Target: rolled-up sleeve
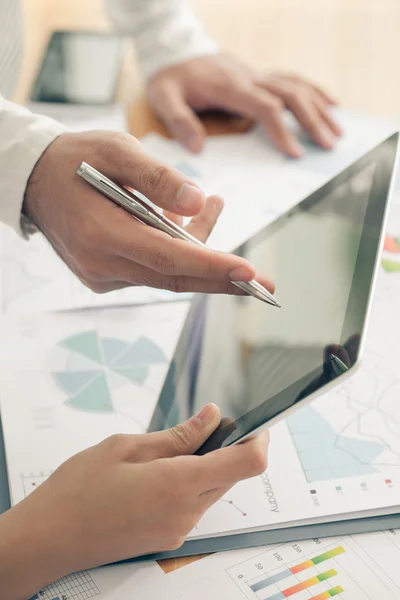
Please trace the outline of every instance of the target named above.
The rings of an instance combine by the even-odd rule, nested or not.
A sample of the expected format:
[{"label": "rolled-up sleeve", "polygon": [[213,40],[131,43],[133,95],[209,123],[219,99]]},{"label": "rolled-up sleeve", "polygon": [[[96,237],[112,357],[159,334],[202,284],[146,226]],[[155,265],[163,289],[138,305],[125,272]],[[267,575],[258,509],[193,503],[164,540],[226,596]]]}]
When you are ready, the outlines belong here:
[{"label": "rolled-up sleeve", "polygon": [[50,143],[66,130],[64,126],[49,118],[34,114],[22,107],[6,100],[0,95],[0,221],[14,228],[17,232],[26,237],[33,229],[30,223],[21,214],[22,206],[27,183],[35,165]]},{"label": "rolled-up sleeve", "polygon": [[110,18],[119,31],[131,34],[134,38],[138,60],[143,75],[147,79],[161,69],[193,58],[218,53],[218,46],[208,35],[203,25],[185,0],[105,0],[105,5]]}]

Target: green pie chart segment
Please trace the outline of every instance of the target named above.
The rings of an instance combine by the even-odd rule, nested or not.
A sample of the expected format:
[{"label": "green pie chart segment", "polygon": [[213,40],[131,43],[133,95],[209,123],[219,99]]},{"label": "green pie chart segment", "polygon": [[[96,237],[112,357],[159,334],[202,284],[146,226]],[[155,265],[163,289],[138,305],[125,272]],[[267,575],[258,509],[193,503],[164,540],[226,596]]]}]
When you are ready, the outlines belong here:
[{"label": "green pie chart segment", "polygon": [[113,368],[114,372],[117,373],[130,381],[139,385],[143,385],[147,379],[149,372],[149,367],[146,365],[136,365],[138,366],[131,367]]},{"label": "green pie chart segment", "polygon": [[71,337],[63,341],[61,345],[70,350],[87,357],[101,364],[103,363],[98,339],[97,332],[93,331],[89,331]]},{"label": "green pie chart segment", "polygon": [[66,405],[72,407],[85,411],[99,413],[109,413],[114,411],[111,396],[105,375],[104,374],[100,374],[91,382],[75,395],[68,398],[65,402]]},{"label": "green pie chart segment", "polygon": [[[97,331],[92,330],[76,334],[61,341],[57,346],[63,350],[61,368],[51,369],[53,380],[57,386],[67,398],[63,401],[66,406],[86,412],[99,413],[109,413],[115,411],[112,398],[116,390],[130,385],[137,389],[145,384],[150,374],[151,367],[155,365],[166,364],[167,359],[163,351],[149,338],[142,336],[130,343],[116,338],[99,336]],[[132,390],[132,399],[136,391]]]}]

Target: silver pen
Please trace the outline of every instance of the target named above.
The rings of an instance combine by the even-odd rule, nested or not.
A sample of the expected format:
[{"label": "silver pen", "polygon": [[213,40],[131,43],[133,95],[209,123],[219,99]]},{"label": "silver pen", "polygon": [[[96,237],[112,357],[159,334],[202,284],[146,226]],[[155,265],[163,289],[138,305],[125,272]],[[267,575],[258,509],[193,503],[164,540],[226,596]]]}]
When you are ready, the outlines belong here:
[{"label": "silver pen", "polygon": [[345,363],[335,355],[331,353],[330,356],[331,365],[332,365],[334,371],[337,376],[341,375],[347,372],[349,369]]},{"label": "silver pen", "polygon": [[[75,172],[81,177],[108,198],[131,214],[137,219],[143,223],[158,229],[168,234],[172,237],[194,243],[207,249],[207,246],[191,235],[157,211],[151,206],[130,191],[118,185],[114,182],[83,161]],[[231,282],[236,286],[254,297],[273,306],[280,307],[280,305],[271,293],[255,280],[249,282]]]}]

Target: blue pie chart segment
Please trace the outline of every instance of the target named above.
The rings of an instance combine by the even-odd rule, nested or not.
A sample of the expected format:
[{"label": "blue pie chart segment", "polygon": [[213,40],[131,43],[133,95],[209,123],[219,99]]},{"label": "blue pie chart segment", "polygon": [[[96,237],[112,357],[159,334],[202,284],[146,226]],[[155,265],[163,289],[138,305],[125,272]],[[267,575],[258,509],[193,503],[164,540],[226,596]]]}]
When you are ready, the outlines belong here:
[{"label": "blue pie chart segment", "polygon": [[151,340],[145,337],[140,337],[134,342],[126,352],[111,362],[114,367],[131,367],[137,365],[150,365],[167,363],[165,355],[159,347]]},{"label": "blue pie chart segment", "polygon": [[104,374],[101,374],[97,377],[81,390],[74,395],[69,397],[65,402],[66,405],[72,407],[88,412],[103,413],[109,413],[114,411],[111,396],[106,378]]},{"label": "blue pie chart segment", "polygon": [[53,376],[59,387],[68,395],[72,394],[73,395],[86,387],[89,383],[102,374],[102,371],[96,370],[98,371],[77,371],[79,372],[69,371],[53,372]]}]

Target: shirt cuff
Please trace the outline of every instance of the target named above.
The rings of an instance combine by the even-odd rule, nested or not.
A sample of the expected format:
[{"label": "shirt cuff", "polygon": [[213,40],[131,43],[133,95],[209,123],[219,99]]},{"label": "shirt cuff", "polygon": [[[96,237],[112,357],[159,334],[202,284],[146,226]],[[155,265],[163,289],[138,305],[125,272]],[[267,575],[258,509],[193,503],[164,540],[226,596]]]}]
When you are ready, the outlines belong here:
[{"label": "shirt cuff", "polygon": [[1,135],[0,144],[0,220],[11,227],[24,238],[28,238],[36,229],[34,225],[26,216],[21,213],[25,192],[29,178],[36,164],[49,145],[61,134],[67,130],[63,125],[49,118],[33,114],[21,107],[7,103],[10,110],[2,111],[0,105],[0,131]]}]

